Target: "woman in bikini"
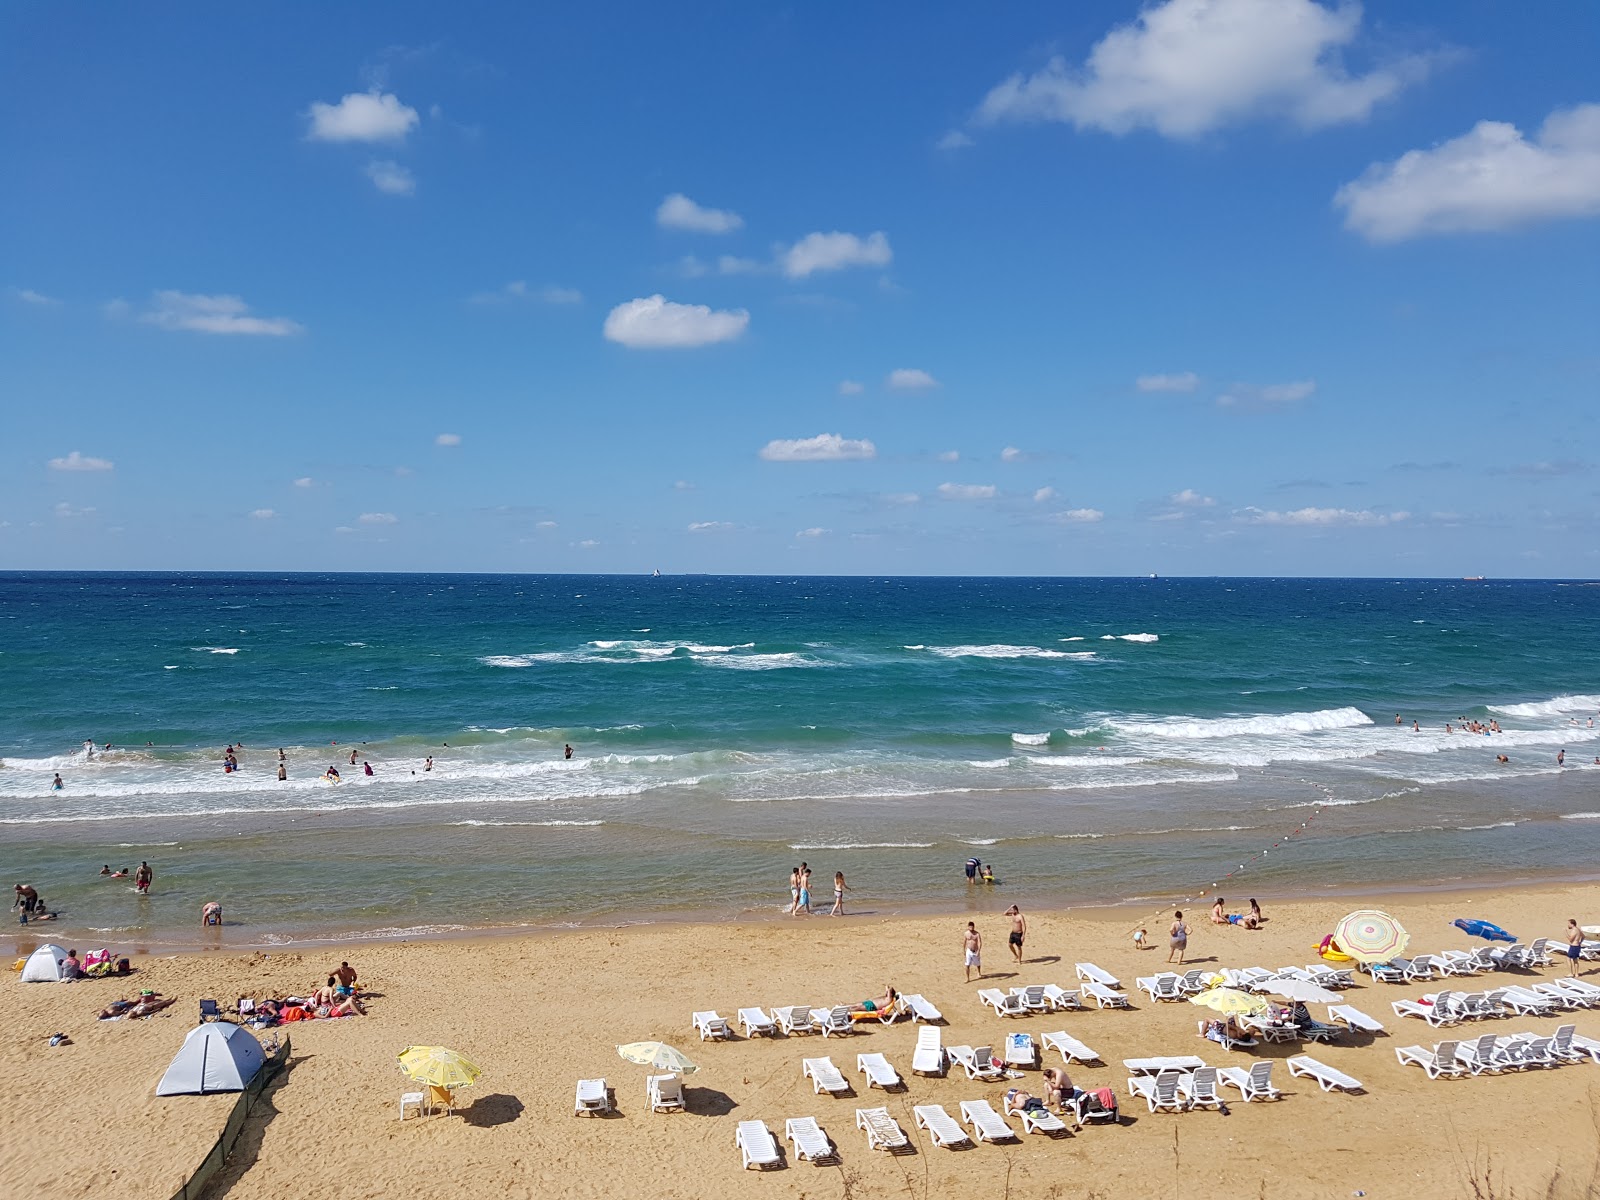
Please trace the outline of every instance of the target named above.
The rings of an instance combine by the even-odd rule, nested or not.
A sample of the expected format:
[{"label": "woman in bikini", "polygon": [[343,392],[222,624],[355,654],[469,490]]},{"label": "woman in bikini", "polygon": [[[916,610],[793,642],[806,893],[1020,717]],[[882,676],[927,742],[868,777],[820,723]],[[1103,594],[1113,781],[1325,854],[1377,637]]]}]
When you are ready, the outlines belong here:
[{"label": "woman in bikini", "polygon": [[843,896],[845,891],[850,890],[845,882],[845,878],[842,871],[836,871],[834,879],[834,905],[829,915],[844,915],[843,908]]}]

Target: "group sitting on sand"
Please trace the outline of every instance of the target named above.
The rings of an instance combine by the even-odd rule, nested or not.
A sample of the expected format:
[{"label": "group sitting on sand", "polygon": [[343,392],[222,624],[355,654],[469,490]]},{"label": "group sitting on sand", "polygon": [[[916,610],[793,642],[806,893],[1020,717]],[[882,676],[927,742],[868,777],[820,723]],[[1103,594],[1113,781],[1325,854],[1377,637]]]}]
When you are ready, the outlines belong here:
[{"label": "group sitting on sand", "polygon": [[1238,925],[1251,930],[1259,929],[1263,920],[1261,909],[1254,898],[1250,899],[1248,911],[1242,914],[1236,913],[1230,914],[1225,911],[1225,899],[1219,896],[1213,904],[1210,920],[1213,925]]},{"label": "group sitting on sand", "polygon": [[326,977],[326,983],[305,997],[275,995],[260,1000],[242,996],[238,1003],[238,1012],[259,1027],[308,1020],[367,1014],[356,994],[357,971],[346,961]]}]

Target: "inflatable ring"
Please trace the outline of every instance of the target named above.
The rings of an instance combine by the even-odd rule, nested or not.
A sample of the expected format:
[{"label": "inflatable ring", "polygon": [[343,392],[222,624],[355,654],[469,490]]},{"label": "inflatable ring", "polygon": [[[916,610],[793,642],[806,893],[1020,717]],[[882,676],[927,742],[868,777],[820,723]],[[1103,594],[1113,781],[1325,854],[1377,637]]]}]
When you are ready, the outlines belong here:
[{"label": "inflatable ring", "polygon": [[1339,950],[1330,935],[1314,948],[1320,957],[1326,961],[1338,963],[1355,961],[1355,959]]}]

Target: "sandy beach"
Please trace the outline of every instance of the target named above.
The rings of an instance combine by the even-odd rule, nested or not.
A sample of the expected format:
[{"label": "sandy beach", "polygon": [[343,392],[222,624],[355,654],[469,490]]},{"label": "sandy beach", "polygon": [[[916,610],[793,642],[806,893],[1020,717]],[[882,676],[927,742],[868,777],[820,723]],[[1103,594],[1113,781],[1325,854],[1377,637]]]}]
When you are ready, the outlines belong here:
[{"label": "sandy beach", "polygon": [[[836,1195],[1197,1196],[1227,1191],[1278,1197],[1594,1195],[1600,1065],[1435,1082],[1395,1061],[1393,1047],[1453,1037],[1392,1015],[1389,1003],[1439,986],[1360,984],[1345,999],[1385,1023],[1390,1033],[1333,1047],[1272,1046],[1232,1053],[1196,1037],[1197,1007],[1149,1002],[1132,982],[1165,966],[1164,925],[1149,922],[1161,950],[1135,951],[1128,933],[1149,908],[1034,913],[1021,967],[1010,961],[1003,917],[983,916],[985,981],[964,983],[959,943],[965,917],[858,916],[712,925],[664,925],[511,938],[377,944],[264,957],[221,952],[138,958],[132,980],[3,985],[6,1037],[0,1048],[0,1174],[10,1195],[85,1196],[111,1190],[129,1200],[168,1198],[214,1141],[233,1096],[156,1098],[153,1088],[192,1022],[198,998],[306,992],[349,956],[370,998],[368,1016],[294,1025],[292,1066],[263,1099],[210,1196],[299,1197]],[[914,1026],[867,1024],[856,1037],[700,1043],[689,1027],[691,1010],[714,1008],[731,1019],[740,1005],[853,1003],[881,993],[885,983],[927,996],[945,1014],[944,1044],[999,1044],[1007,1032],[1065,1029],[1100,1052],[1106,1065],[1071,1068],[1077,1085],[1114,1088],[1124,1109],[1122,1126],[958,1151],[935,1148],[913,1125],[911,1105],[988,1098],[998,1109],[1006,1086],[1038,1087],[1036,1071],[1012,1085],[910,1075]],[[1390,898],[1385,904],[1411,930],[1414,953],[1473,944],[1446,923],[1458,915],[1491,918],[1526,939],[1559,933],[1569,915],[1592,920],[1600,889],[1589,885]],[[1127,1096],[1124,1057],[1184,1054],[1225,1066],[1272,1059],[1281,1102],[1228,1105],[1230,1113],[1153,1114]],[[1269,921],[1260,932],[1214,927],[1193,911],[1192,963],[1218,967],[1302,965],[1349,901],[1263,902]],[[486,1073],[455,1115],[398,1120],[396,1052],[411,1044],[448,1044],[482,1064]],[[1075,961],[1092,960],[1121,978],[1136,1007],[1001,1020],[975,998],[979,987],[1055,982],[1071,987]],[[762,1118],[781,1139],[785,1117],[814,1115],[840,1148],[839,1164],[815,1167],[786,1153],[784,1170],[743,1173],[733,1138],[737,1121]],[[615,1044],[649,1038],[671,1041],[702,1066],[688,1078],[688,1113],[651,1115],[644,1104],[644,1070],[618,1059]],[[854,1125],[855,1108],[886,1104],[917,1148],[901,1158],[870,1151]],[[1364,1081],[1365,1094],[1324,1093],[1277,1061],[1302,1050]],[[146,1021],[96,1022],[99,1007],[142,987],[181,998],[169,1012]],[[574,1081],[599,1074],[613,1087],[619,1114],[608,1120],[572,1116]],[[1575,1018],[1514,1018],[1459,1026],[1463,1034],[1550,1031],[1567,1019],[1600,1037],[1600,1018],[1581,1011]],[[799,1060],[827,1053],[854,1083],[854,1097],[814,1096]],[[881,1050],[909,1084],[904,1092],[867,1092],[854,1055]],[[648,1188],[619,1182],[619,1170],[649,1176]],[[47,1044],[55,1031],[71,1035],[70,1047]]]}]

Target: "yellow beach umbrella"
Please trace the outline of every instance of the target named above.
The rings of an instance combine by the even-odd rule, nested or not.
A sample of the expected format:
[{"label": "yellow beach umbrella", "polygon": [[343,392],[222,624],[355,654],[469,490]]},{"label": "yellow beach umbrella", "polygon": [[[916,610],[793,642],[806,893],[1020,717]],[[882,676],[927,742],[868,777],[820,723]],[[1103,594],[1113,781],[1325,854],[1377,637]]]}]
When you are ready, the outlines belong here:
[{"label": "yellow beach umbrella", "polygon": [[458,1052],[444,1047],[432,1046],[412,1046],[399,1053],[398,1058],[401,1071],[410,1079],[423,1084],[448,1091],[469,1085],[482,1075],[481,1069]]},{"label": "yellow beach umbrella", "polygon": [[682,1052],[669,1045],[658,1041],[644,1041],[616,1046],[619,1056],[630,1062],[660,1071],[684,1074],[695,1072],[700,1068]]},{"label": "yellow beach umbrella", "polygon": [[1268,1005],[1264,999],[1237,989],[1224,987],[1214,987],[1188,998],[1192,1004],[1206,1007],[1227,1016],[1258,1015],[1267,1011]]}]

